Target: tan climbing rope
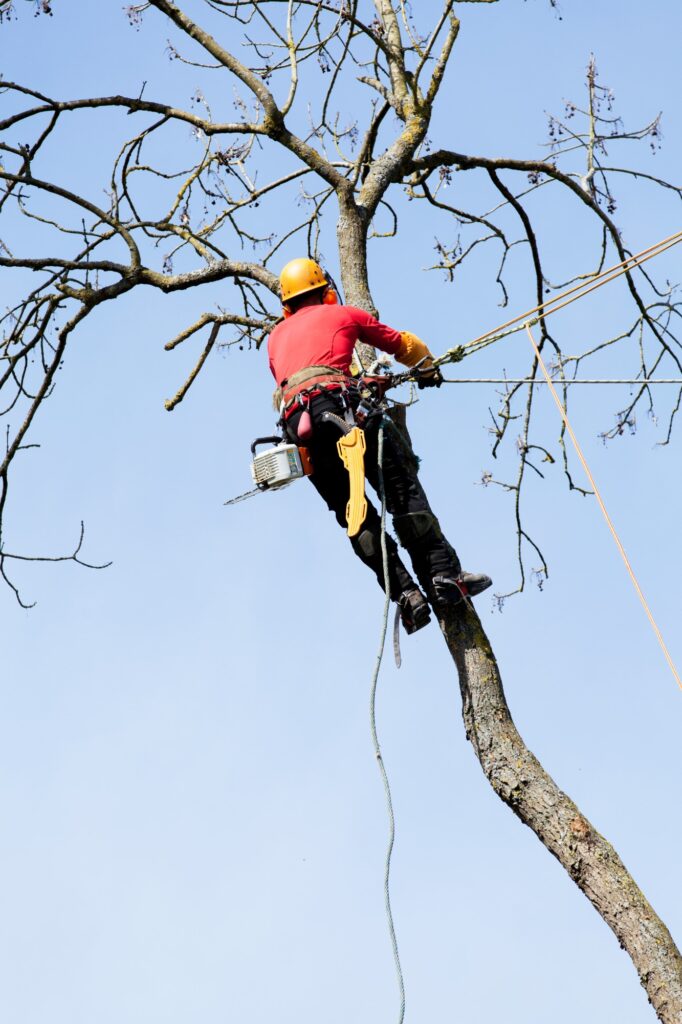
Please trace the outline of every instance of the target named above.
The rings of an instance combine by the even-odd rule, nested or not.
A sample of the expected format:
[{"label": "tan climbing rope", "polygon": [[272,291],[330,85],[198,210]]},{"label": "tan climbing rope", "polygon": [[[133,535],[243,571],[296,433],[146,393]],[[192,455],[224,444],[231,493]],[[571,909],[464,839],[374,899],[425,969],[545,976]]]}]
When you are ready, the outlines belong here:
[{"label": "tan climbing rope", "polygon": [[539,365],[574,447],[596,497],[605,520],[617,546],[638,596],[678,686],[682,691],[682,681],[659,628],[650,609],[621,541],[606,508],[598,487],[571,425],[566,409],[561,401],[532,333],[530,321],[524,325]]},{"label": "tan climbing rope", "polygon": [[521,331],[527,323],[534,325],[539,319],[547,317],[651,259],[682,242],[682,230],[681,230],[596,275],[588,281],[584,281],[568,289],[544,303],[540,304],[463,345],[454,346],[432,361],[437,366],[459,361],[466,356],[510,335]]}]

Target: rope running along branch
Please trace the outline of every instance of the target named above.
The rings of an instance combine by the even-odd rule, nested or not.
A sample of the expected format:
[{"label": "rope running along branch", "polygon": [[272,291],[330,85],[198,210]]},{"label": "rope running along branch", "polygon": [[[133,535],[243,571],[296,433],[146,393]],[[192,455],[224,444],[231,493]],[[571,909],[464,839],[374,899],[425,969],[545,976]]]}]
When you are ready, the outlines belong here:
[{"label": "rope running along branch", "polygon": [[378,472],[379,494],[381,501],[381,544],[384,579],[385,598],[379,646],[370,690],[370,722],[372,742],[385,793],[389,824],[389,836],[386,855],[384,878],[384,893],[386,914],[398,982],[400,998],[400,1006],[398,1024],[403,1024],[405,1015],[405,989],[395,928],[393,918],[390,895],[390,873],[392,853],[395,840],[395,820],[390,786],[382,755],[376,724],[376,700],[379,675],[384,650],[389,618],[390,598],[388,555],[386,540],[386,501],[383,474],[383,452],[384,428],[382,419],[378,433],[378,455],[377,464]]}]

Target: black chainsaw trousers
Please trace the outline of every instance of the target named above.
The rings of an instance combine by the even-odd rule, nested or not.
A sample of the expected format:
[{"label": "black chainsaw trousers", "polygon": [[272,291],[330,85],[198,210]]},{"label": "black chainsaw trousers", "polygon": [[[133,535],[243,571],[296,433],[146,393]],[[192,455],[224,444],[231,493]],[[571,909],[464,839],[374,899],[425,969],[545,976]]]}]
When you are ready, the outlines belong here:
[{"label": "black chainsaw trousers", "polygon": [[[396,535],[410,557],[414,571],[423,589],[430,595],[432,577],[439,574],[456,575],[462,570],[457,555],[442,533],[417,475],[417,463],[398,428],[388,417],[384,416],[382,471],[387,510],[391,514]],[[345,400],[338,391],[325,391],[313,397],[308,406],[313,428],[312,438],[301,441],[295,432],[304,408],[298,408],[287,420],[286,431],[291,441],[309,449],[313,468],[312,483],[335,515],[339,525],[346,529],[346,509],[349,498],[349,475],[338,453],[337,445],[341,432],[338,426],[322,419],[323,413],[329,411],[343,417],[347,400],[354,408],[358,398],[350,391]],[[381,587],[384,583],[380,513],[368,499],[367,515],[359,533],[350,540],[356,555],[374,572]],[[414,580],[400,558],[395,540],[387,533],[386,540],[390,597],[396,600],[403,591],[414,586]],[[378,412],[368,420],[364,427],[366,446],[364,475],[379,495],[378,438],[382,416]]]}]

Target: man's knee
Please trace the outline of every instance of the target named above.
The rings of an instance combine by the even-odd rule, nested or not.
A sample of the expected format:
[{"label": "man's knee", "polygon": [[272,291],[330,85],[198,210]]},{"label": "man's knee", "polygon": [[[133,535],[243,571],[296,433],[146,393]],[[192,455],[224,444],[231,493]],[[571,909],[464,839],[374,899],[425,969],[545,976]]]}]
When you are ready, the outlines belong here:
[{"label": "man's knee", "polygon": [[393,522],[397,537],[402,545],[407,548],[442,539],[442,535],[438,521],[432,513],[424,511],[395,515]]},{"label": "man's knee", "polygon": [[375,557],[377,553],[377,540],[373,532],[368,529],[364,529],[358,534],[356,542],[360,551],[367,559],[371,559]]}]

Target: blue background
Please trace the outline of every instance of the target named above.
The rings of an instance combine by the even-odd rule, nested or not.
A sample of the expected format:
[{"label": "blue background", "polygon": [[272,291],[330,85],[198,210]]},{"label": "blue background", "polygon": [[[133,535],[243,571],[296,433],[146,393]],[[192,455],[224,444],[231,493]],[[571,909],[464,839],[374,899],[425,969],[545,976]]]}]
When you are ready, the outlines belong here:
[{"label": "blue background", "polygon": [[[0,980],[4,1018],[12,1024],[173,1024],[187,1021],[374,1022],[397,1018],[396,984],[383,911],[382,876],[387,822],[369,735],[368,694],[381,617],[382,597],[311,488],[301,485],[227,509],[221,502],[248,487],[248,443],[273,427],[265,352],[215,352],[185,402],[171,415],[162,408],[194,363],[200,341],[165,354],[162,344],[226,294],[216,287],[210,295],[137,293],[96,311],[75,335],[55,391],[36,422],[32,439],[43,446],[17,462],[7,522],[7,548],[24,552],[62,552],[86,520],[86,556],[114,564],[101,574],[67,566],[17,566],[15,576],[36,609],[22,612],[7,589],[0,591],[0,803]],[[379,688],[379,728],[398,817],[392,900],[407,983],[408,1021],[456,1019],[524,1024],[581,1020],[642,1024],[653,1017],[634,970],[613,936],[558,864],[491,791],[463,735],[456,675],[438,631],[432,628],[404,641],[401,671],[386,657]],[[682,701],[593,500],[568,493],[559,463],[531,481],[525,500],[528,525],[550,562],[550,580],[496,609],[486,595],[477,602],[501,667],[514,719],[532,751],[616,849],[674,935],[682,935],[679,875],[679,744]],[[679,182],[679,2],[573,2],[557,15],[544,3],[460,4],[462,27],[431,135],[435,144],[492,156],[542,157],[547,111],[560,112],[565,98],[582,99],[584,72],[591,50],[629,125],[640,125],[664,109],[664,149],[654,158],[634,149],[621,159]],[[50,17],[31,18],[31,5],[0,28],[3,74],[59,97],[126,92],[185,103],[203,73],[168,62],[164,51],[171,29],[151,10],[135,32],[117,3],[61,3]],[[639,413],[637,433],[604,446],[598,437],[627,401],[627,388],[574,388],[573,423],[674,657],[682,661],[679,627],[680,507],[679,449],[657,447],[665,429]],[[410,426],[429,497],[467,569],[489,571],[499,592],[517,585],[511,497],[478,481],[491,464],[488,407],[496,404],[495,387],[468,385],[431,392],[411,411]],[[506,320],[485,256],[475,257],[453,286],[432,272],[434,233],[453,239],[453,227],[403,203],[399,239],[371,244],[372,294],[386,322],[418,332],[438,352]],[[46,154],[43,169],[84,186],[101,203],[112,157],[134,129],[109,113],[75,115]],[[569,201],[531,200],[553,280],[588,270],[594,261],[595,232]],[[620,281],[555,318],[566,352],[616,333],[633,319]],[[617,217],[634,252],[677,229],[679,203],[623,181]],[[529,362],[528,341],[520,334],[463,364],[463,376],[523,375]],[[511,266],[514,313],[535,304],[527,253],[518,249]],[[555,451],[559,424],[550,395],[537,395],[543,438]],[[461,176],[452,195],[483,208],[482,183]],[[635,358],[595,363],[594,375],[630,376]],[[658,263],[657,274],[680,278],[675,249]],[[333,216],[323,249],[334,267]],[[288,209],[269,215],[280,228]]]}]

